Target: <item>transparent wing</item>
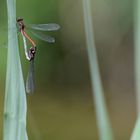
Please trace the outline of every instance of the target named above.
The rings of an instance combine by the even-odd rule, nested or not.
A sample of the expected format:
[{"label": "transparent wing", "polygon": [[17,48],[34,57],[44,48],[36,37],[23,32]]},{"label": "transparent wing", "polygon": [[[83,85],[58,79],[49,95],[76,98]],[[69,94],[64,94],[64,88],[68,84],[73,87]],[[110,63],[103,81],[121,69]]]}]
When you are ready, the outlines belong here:
[{"label": "transparent wing", "polygon": [[60,29],[60,25],[59,25],[55,23],[51,23],[47,24],[30,24],[28,27],[35,30],[46,31],[55,31]]},{"label": "transparent wing", "polygon": [[45,34],[38,32],[31,31],[32,34],[39,39],[40,39],[46,42],[50,43],[54,43],[55,42],[55,38]]},{"label": "transparent wing", "polygon": [[29,65],[29,69],[26,82],[26,91],[29,95],[30,94],[34,93],[35,88],[35,84],[34,73],[34,60],[31,60]]}]

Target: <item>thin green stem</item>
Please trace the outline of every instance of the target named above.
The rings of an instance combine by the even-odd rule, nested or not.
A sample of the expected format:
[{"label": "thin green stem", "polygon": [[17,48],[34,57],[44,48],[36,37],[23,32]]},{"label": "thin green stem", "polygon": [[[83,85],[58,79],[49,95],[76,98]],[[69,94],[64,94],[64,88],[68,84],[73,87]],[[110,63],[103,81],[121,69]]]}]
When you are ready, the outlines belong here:
[{"label": "thin green stem", "polygon": [[140,138],[140,117],[139,117],[136,122],[135,127],[132,134],[131,139],[132,140],[139,140]]},{"label": "thin green stem", "polygon": [[134,28],[134,37],[135,49],[134,53],[135,51],[135,77],[136,83],[135,81],[136,87],[136,93],[137,99],[136,97],[137,101],[137,111],[139,115],[140,111],[140,1],[138,0],[136,0],[135,3],[135,13]]},{"label": "thin green stem", "polygon": [[91,10],[91,1],[89,0],[83,0],[84,17],[85,27],[86,36],[87,42],[87,49],[89,60],[90,69],[91,77],[91,81],[93,93],[94,100],[95,104],[97,119],[100,140],[113,140],[112,128],[111,127],[107,111],[105,102],[103,89],[102,85],[101,80],[98,63],[97,55],[96,50],[94,37],[93,26]]},{"label": "thin green stem", "polygon": [[135,0],[135,4],[134,8],[135,6],[134,10],[135,8],[134,17],[135,17],[134,20],[134,41],[135,49],[134,47],[135,56],[134,54],[135,58],[135,79],[136,93],[137,109],[137,119],[134,130],[133,131],[131,138],[131,140],[136,140],[140,139],[140,132],[139,134],[140,130],[140,2],[139,0]]}]

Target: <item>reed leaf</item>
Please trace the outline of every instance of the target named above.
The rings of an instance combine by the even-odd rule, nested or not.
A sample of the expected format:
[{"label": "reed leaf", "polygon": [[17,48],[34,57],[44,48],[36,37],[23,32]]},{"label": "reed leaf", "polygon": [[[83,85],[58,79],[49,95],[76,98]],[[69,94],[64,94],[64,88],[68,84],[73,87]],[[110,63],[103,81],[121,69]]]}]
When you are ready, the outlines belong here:
[{"label": "reed leaf", "polygon": [[136,122],[136,124],[131,137],[131,140],[139,140],[140,138],[140,116]]},{"label": "reed leaf", "polygon": [[138,0],[136,0],[135,3],[135,10],[134,14],[135,12],[134,25],[134,41],[135,49],[134,48],[135,55],[135,81],[136,89],[136,93],[137,99],[136,97],[137,101],[137,112],[139,115],[140,111],[140,1]]},{"label": "reed leaf", "polygon": [[[26,131],[26,110],[27,112],[26,97],[24,83],[21,65],[19,53],[18,42],[17,34],[16,30],[9,30],[8,33],[8,51],[7,66],[6,85],[5,98],[4,117],[4,129],[3,140],[28,140],[27,134]],[[7,0],[8,18],[8,29],[15,29],[16,27],[16,0]]]},{"label": "reed leaf", "polygon": [[89,59],[90,71],[91,75],[91,79],[92,89],[94,94],[93,95],[95,104],[96,112],[97,121],[99,132],[99,136],[100,140],[113,140],[113,136],[112,129],[110,123],[109,116],[108,118],[108,113],[107,111],[105,102],[103,89],[101,81],[99,69],[97,56],[95,44],[94,35],[93,26],[91,10],[91,1],[89,0],[83,0],[84,17],[85,27],[86,36],[87,42],[87,50]]},{"label": "reed leaf", "polygon": [[135,17],[134,20],[134,44],[135,48],[134,46],[135,60],[135,83],[136,93],[137,109],[137,119],[134,130],[133,131],[131,138],[131,140],[136,140],[140,139],[140,132],[139,134],[140,130],[140,1],[138,0],[133,1],[135,2],[134,7],[135,7],[134,16]]}]

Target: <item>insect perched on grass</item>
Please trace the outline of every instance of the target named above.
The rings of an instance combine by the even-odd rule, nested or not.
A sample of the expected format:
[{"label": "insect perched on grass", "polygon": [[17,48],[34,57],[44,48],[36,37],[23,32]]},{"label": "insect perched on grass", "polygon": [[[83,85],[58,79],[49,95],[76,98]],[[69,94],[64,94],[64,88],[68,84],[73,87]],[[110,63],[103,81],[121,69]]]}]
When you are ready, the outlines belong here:
[{"label": "insect perched on grass", "polygon": [[[36,46],[37,46],[36,44],[30,37],[26,32],[26,29],[31,29],[31,33],[36,37],[40,39],[49,43],[53,43],[55,42],[55,38],[45,34],[44,33],[36,32],[34,31],[55,31],[60,29],[60,26],[59,25],[55,23],[45,24],[35,24],[25,25],[24,22],[23,18],[18,18],[17,21],[17,27],[18,31],[22,36],[24,47],[25,54],[26,58],[30,63],[29,65],[29,69],[27,77],[26,86],[26,92],[29,93],[34,93],[35,86],[34,77],[34,62],[36,50]],[[27,40],[31,45],[31,46],[29,50],[28,49]]]}]

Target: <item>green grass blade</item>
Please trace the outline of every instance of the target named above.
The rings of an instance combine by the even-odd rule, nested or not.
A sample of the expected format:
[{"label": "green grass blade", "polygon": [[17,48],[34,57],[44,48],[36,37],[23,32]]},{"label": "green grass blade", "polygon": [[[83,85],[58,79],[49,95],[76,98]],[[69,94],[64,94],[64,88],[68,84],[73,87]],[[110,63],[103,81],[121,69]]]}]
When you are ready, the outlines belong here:
[{"label": "green grass blade", "polygon": [[140,112],[140,1],[138,0],[136,0],[135,3],[135,13],[134,28],[134,37],[135,49],[134,53],[135,51],[135,77],[136,83],[135,81],[136,87],[136,93],[137,99],[136,97],[137,101],[137,110],[139,114]]},{"label": "green grass blade", "polygon": [[94,39],[93,26],[91,10],[91,4],[90,0],[83,0],[84,17],[85,25],[86,34],[87,44],[87,48],[89,59],[90,68],[91,76],[91,82],[94,94],[93,94],[95,101],[94,101],[95,103],[97,119],[100,140],[113,140],[113,135],[112,130],[109,119],[108,115],[104,98],[104,95],[101,80],[100,76],[98,63],[97,56]]},{"label": "green grass blade", "polygon": [[136,92],[137,108],[137,119],[134,130],[133,131],[131,138],[131,140],[139,140],[140,138],[140,1],[138,0],[133,1],[135,2],[135,7],[134,5],[135,9],[134,7],[135,10],[134,15],[135,19],[134,17],[134,43],[135,47],[134,51],[135,55],[134,54],[135,58],[135,80]]},{"label": "green grass blade", "polygon": [[131,140],[140,140],[140,116],[137,121],[134,129],[131,137]]},{"label": "green grass blade", "polygon": [[[8,50],[7,69],[6,88],[5,99],[4,118],[4,132],[3,139],[6,140],[28,140],[26,130],[26,113],[27,109],[26,102],[26,97],[24,84],[22,72],[20,59],[19,54],[18,45],[18,41],[17,34],[16,30],[9,30],[8,33]],[[16,0],[7,0],[8,16],[8,27],[9,29],[14,28],[16,28]]]}]

